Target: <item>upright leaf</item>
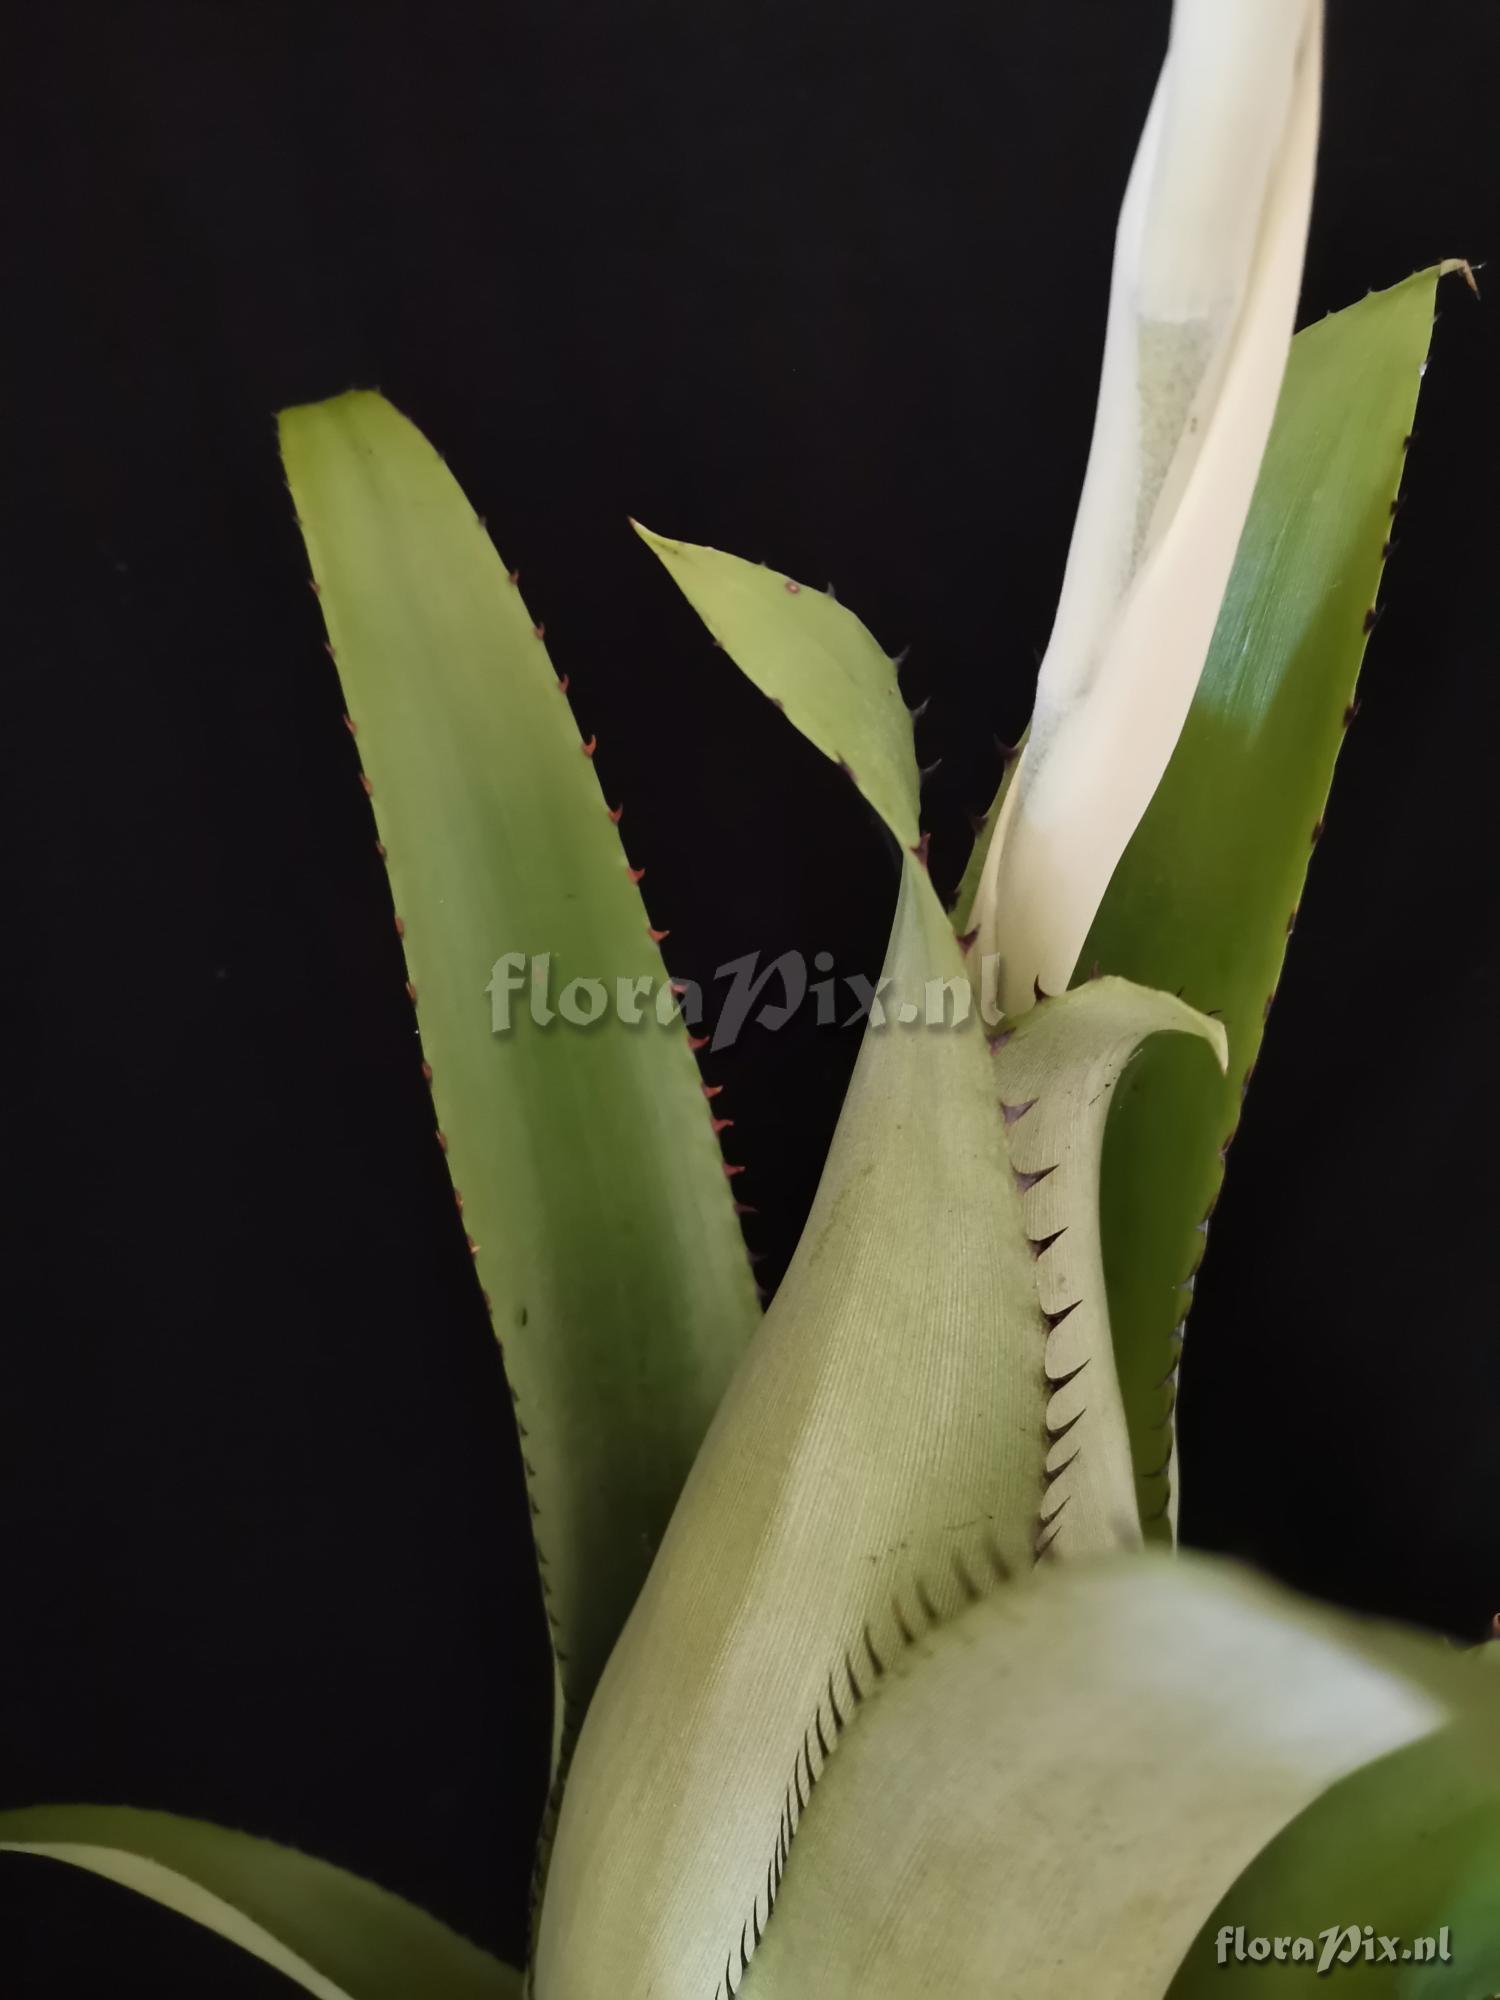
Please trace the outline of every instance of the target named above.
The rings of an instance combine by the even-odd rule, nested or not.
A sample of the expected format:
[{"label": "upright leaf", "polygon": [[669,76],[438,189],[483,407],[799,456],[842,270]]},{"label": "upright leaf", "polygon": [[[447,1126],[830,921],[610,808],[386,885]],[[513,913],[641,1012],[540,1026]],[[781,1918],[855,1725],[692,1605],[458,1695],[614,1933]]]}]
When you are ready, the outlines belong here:
[{"label": "upright leaf", "polygon": [[282,414],[281,445],[387,860],[440,1131],[518,1408],[542,1574],[564,1697],[564,1732],[578,1717],[645,1575],[668,1514],[759,1311],[708,1106],[682,1025],[659,1026],[657,1003],[672,1017],[661,953],[591,761],[539,630],[463,492],[421,434],[377,395],[353,394]]},{"label": "upright leaf", "polygon": [[[1176,1002],[1117,983],[1054,1003],[1015,1045],[993,1052],[968,987],[962,954],[917,857],[907,854],[879,993],[810,1219],[787,1277],[721,1408],[585,1726],[563,1815],[538,1948],[540,2000],[581,2000],[607,1988],[692,2000],[736,1985],[765,1925],[804,1804],[856,1707],[910,1637],[1033,1560],[1055,1516],[1046,1516],[1051,1332],[1037,1293],[1040,1245],[1027,1241],[1023,1204],[1036,1178],[1013,1173],[1006,1126],[1022,1116],[1065,1189],[1090,1190],[1102,1110],[1118,1049],[1156,1026],[1212,1031]],[[790,717],[813,714],[856,772],[881,770],[877,746],[863,742],[836,656],[805,655],[783,702]],[[734,655],[762,685],[776,686],[804,612],[771,578],[753,632],[736,635]],[[1080,1484],[1076,1544],[1113,1546],[1135,1529],[1127,1479],[1122,1509],[1092,1503]],[[882,787],[899,838],[916,789],[909,742]],[[709,614],[718,582],[734,591],[750,567],[716,554],[696,575]],[[1107,1354],[1089,1441],[1109,1435]],[[869,660],[868,635],[844,612],[841,629],[855,658]],[[1037,1085],[1025,1110],[1005,1100],[1008,1074]],[[1092,1308],[1103,1325],[1096,1253],[1075,1258],[1094,1278]],[[1087,1077],[1099,1107],[1092,1116],[1074,1087]],[[1065,1213],[1088,1236],[1093,1208]]]},{"label": "upright leaf", "polygon": [[[587,2000],[606,1990],[697,2000],[737,1983],[767,1916],[788,1840],[840,1731],[902,1638],[993,1583],[997,1571],[1030,1563],[1040,1500],[1047,1388],[1042,1367],[1045,1337],[984,1040],[975,1020],[948,1031],[894,1020],[867,1031],[816,1201],[793,1262],[705,1443],[650,1577],[588,1712],[559,1826],[536,1960],[539,2000]],[[961,971],[951,929],[923,873],[907,858],[885,975],[899,995],[921,995],[928,976]]]},{"label": "upright leaf", "polygon": [[1082,964],[1176,992],[1225,1023],[1231,1066],[1220,1083],[1166,1042],[1145,1051],[1119,1087],[1105,1140],[1102,1227],[1112,1325],[1144,1516],[1166,1532],[1176,1359],[1193,1280],[1327,799],[1333,767],[1351,711],[1430,331],[1437,270],[1429,270],[1311,327],[1296,337],[1268,450],[1202,681],[1173,759],[1113,878],[1082,955]]},{"label": "upright leaf", "polygon": [[1121,1562],[1064,1566],[995,1593],[891,1661],[877,1696],[862,1709],[803,1819],[743,2000],[820,2000],[836,1994],[875,2000],[986,2000],[1003,1993],[1031,2000],[1144,2000],[1163,1992],[1203,1918],[1271,1836],[1350,1770],[1437,1730],[1472,1704],[1467,1675],[1436,1641],[1362,1625],[1215,1564],[1151,1554]]},{"label": "upright leaf", "polygon": [[[61,1861],[118,1884],[191,1919],[271,1966],[322,2000],[521,2000],[521,1975],[401,1898],[326,1862],[254,1836],[170,1814],[110,1806],[62,1805],[0,1812],[0,1851]],[[137,1990],[132,1976],[124,1976],[119,1990]]]}]

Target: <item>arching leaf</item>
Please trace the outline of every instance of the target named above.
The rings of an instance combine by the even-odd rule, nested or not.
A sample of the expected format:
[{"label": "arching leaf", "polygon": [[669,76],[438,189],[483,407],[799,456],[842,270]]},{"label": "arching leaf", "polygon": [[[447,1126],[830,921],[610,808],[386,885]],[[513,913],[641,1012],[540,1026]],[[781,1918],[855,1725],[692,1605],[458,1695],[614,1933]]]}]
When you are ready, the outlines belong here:
[{"label": "arching leaf", "polygon": [[[111,1806],[59,1805],[0,1812],[0,1853],[48,1857],[122,1885],[201,1925],[260,1959],[321,2000],[521,2000],[521,1975],[410,1903],[342,1869],[265,1839],[171,1814]],[[120,1990],[134,1990],[133,1975],[123,1976]]]},{"label": "arching leaf", "polygon": [[[645,907],[579,729],[539,631],[468,500],[423,436],[377,395],[353,394],[282,413],[282,451],[369,788],[395,900],[440,1130],[517,1404],[568,1735],[627,1615],[708,1422],[760,1314],[710,1113]],[[617,1002],[622,983],[639,994],[635,1023]]]},{"label": "arching leaf", "polygon": [[1437,1642],[1368,1626],[1302,1602],[1260,1580],[1199,1561],[1143,1554],[1108,1564],[1061,1566],[999,1590],[896,1659],[831,1760],[793,1844],[772,1918],[743,1988],[744,2000],[810,2000],[855,1992],[864,2000],[976,2000],[1012,1993],[1030,2000],[1136,2000],[1163,1992],[1202,1920],[1271,1836],[1350,1770],[1437,1730],[1465,1706],[1464,1675]]}]

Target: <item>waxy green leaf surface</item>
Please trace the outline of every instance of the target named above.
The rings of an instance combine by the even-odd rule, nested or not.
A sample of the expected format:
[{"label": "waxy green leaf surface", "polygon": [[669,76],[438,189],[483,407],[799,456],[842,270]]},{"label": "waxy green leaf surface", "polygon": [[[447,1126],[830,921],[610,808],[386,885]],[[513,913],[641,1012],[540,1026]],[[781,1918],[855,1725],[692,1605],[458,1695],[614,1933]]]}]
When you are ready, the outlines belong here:
[{"label": "waxy green leaf surface", "polygon": [[[910,1639],[1035,1560],[1061,1528],[1048,1474],[1057,1340],[1038,1290],[1043,1264],[1062,1247],[1029,1241],[1025,1211],[1045,1177],[1014,1171],[1008,1127],[1045,1155],[1068,1249],[1060,1268],[1091,1285],[1081,1324],[1104,1348],[1086,1420],[1067,1427],[1089,1455],[1063,1488],[1069,1553],[1138,1539],[1119,1402],[1111,1382],[1091,1190],[1105,1105],[1116,1068],[1141,1035],[1162,1027],[1216,1035],[1177,1001],[1114,981],[1053,1002],[997,1049],[968,990],[963,955],[920,862],[903,851],[897,909],[879,991],[814,1206],[790,1270],[716,1418],[652,1572],[586,1721],[563,1811],[539,1940],[539,2000],[582,2000],[607,1989],[689,2000],[736,1987],[770,1918],[789,1842],[841,1733]],[[798,630],[801,594],[782,593],[732,651],[760,685],[785,685],[788,719],[815,713],[856,772],[881,768],[860,735],[859,716],[887,713],[850,694],[842,660],[824,653],[802,658],[800,700],[781,673],[780,632]],[[908,734],[890,771],[894,833],[916,787]],[[732,558],[716,558],[699,593],[739,589]],[[874,644],[846,612],[841,627],[857,660]]]},{"label": "waxy green leaf surface", "polygon": [[[819,1190],[796,1255],[720,1411],[585,1724],[563,1809],[543,1913],[537,1968],[539,2000],[587,2000],[606,1990],[697,2000],[737,1983],[773,1900],[780,1856],[841,1730],[904,1638],[1031,1559],[1043,1486],[1046,1339],[984,1037],[974,1017],[963,1030],[888,1021],[867,1031]],[[886,970],[895,994],[921,994],[927,977],[961,970],[952,932],[922,870],[907,856]]]},{"label": "waxy green leaf surface", "polygon": [[912,719],[897,685],[897,662],[886,654],[859,619],[826,591],[810,588],[772,568],[707,547],[667,539],[637,525],[637,532],[656,554],[716,640],[746,674],[828,758],[845,766],[865,797],[906,848],[919,841],[919,776],[914,757]]},{"label": "waxy green leaf surface", "polygon": [[[474,510],[429,443],[379,396],[356,393],[282,414],[282,451],[386,856],[436,1114],[519,1413],[542,1575],[569,1724],[577,1719],[641,1585],[687,1471],[759,1311],[708,1102],[682,1024],[657,1022],[667,972],[589,752],[540,632]],[[604,1007],[590,1027],[566,1019],[568,986],[577,979],[603,982]],[[637,1023],[620,1018],[619,981],[647,983]],[[533,961],[546,957],[548,995],[533,1013]],[[587,1014],[595,998],[575,989],[574,1011]]]},{"label": "waxy green leaf surface", "polygon": [[[1473,1704],[1447,1727],[1348,1776],[1308,1807],[1267,1845],[1206,1920],[1170,1990],[1169,2000],[1209,2000],[1228,1991],[1247,1999],[1274,1978],[1278,1995],[1311,1995],[1328,1989],[1362,2000],[1470,2000],[1500,1992],[1500,1709],[1482,1686]],[[1270,1944],[1272,1960],[1251,1955],[1248,1944],[1259,1937]],[[1315,1957],[1290,1957],[1297,1938],[1310,1940]]]},{"label": "waxy green leaf surface", "polygon": [[[497,2000],[521,2000],[521,1975],[403,1899],[338,1867],[265,1839],[177,1815],[112,1806],[57,1805],[0,1812],[0,1852],[49,1858],[115,1882],[207,1928],[272,1967],[319,2000]],[[139,1992],[136,1968],[123,1972],[119,1992]]]},{"label": "waxy green leaf surface", "polygon": [[[771,1921],[742,1988],[743,2000],[988,2000],[997,1994],[1035,2000],[1147,2000],[1164,1992],[1204,1918],[1271,1838],[1348,1772],[1430,1734],[1473,1705],[1464,1673],[1439,1642],[1341,1617],[1221,1565],[1153,1553],[1097,1564],[1052,1566],[995,1592],[899,1656],[846,1735],[798,1829]],[[1281,1993],[1280,1968],[1259,1968],[1260,1992]],[[1211,1973],[1192,1994],[1218,1991]]]},{"label": "waxy green leaf surface", "polygon": [[1176,993],[1225,1024],[1229,1071],[1219,1082],[1180,1043],[1160,1042],[1145,1051],[1119,1085],[1105,1141],[1101,1217],[1113,1333],[1145,1521],[1167,1533],[1175,1368],[1196,1266],[1285,952],[1353,699],[1433,320],[1434,269],[1311,326],[1295,338],[1267,454],[1201,683],[1166,775],[1118,866],[1079,963]]}]

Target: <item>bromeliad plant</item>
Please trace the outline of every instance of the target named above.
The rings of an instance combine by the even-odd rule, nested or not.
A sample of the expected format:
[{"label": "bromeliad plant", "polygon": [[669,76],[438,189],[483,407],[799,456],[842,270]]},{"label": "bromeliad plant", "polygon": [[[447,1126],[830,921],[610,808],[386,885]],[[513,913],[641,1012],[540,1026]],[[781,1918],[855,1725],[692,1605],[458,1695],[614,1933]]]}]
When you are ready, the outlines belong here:
[{"label": "bromeliad plant", "polygon": [[[870,1022],[803,1242],[763,1319],[742,1245],[716,1099],[684,1026],[550,1031],[523,1006],[497,1037],[485,977],[497,954],[549,955],[555,986],[599,972],[664,985],[661,945],[539,626],[441,459],[378,395],[353,394],[282,416],[281,445],[390,874],[437,1119],[516,1405],[556,1671],[553,1797],[540,1838],[530,1987],[541,2000],[826,2000],[829,1995],[1208,1995],[1235,1973],[1234,1932],[1285,1937],[1290,1968],[1327,1926],[1353,1987],[1432,1998],[1491,1991],[1500,1968],[1500,1722],[1486,1674],[1439,1643],[1335,1615],[1225,1566],[1141,1546],[1173,1539],[1172,1407],[1185,1308],[1354,694],[1442,268],[1418,274],[1290,339],[1315,154],[1321,21],[1316,0],[1183,0],[1122,213],[1095,443],[1032,728],[981,835],[951,918],[928,881],[911,726],[892,660],[849,609],[771,569],[639,530],[726,652],[865,796],[900,857],[886,974],[897,995],[945,994],[946,1027]],[[149,1812],[65,1806],[4,1815],[0,1840],[119,1879],[233,1939],[324,2000],[519,1994],[524,1979],[391,1895],[269,1842]]]}]

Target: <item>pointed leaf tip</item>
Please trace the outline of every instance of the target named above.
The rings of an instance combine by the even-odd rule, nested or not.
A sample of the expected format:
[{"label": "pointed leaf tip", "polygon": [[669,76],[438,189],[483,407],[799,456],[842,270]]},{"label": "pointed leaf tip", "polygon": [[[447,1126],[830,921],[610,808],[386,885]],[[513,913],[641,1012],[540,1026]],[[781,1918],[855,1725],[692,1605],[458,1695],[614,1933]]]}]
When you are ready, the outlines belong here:
[{"label": "pointed leaf tip", "polygon": [[893,663],[862,623],[833,596],[805,588],[793,577],[709,547],[667,539],[635,521],[635,530],[662,562],[714,639],[816,748],[845,770],[904,847],[915,848],[920,840],[919,793],[911,717],[900,694]]},{"label": "pointed leaf tip", "polygon": [[[463,1190],[479,1285],[495,1297],[508,1381],[525,1417],[565,1702],[575,1720],[635,1598],[680,1486],[741,1351],[760,1317],[716,1143],[703,1118],[699,1075],[678,1028],[640,1030],[608,1011],[585,1034],[547,1028],[547,983],[557,1008],[574,978],[641,977],[659,994],[667,976],[639,890],[620,879],[627,866],[592,760],[597,738],[580,732],[538,622],[457,484],[423,435],[379,396],[361,393],[282,414],[282,454],[341,681],[373,789],[413,993],[420,991],[423,1059],[430,1059],[438,1139]],[[579,1179],[580,1157],[599,1169]]]}]

